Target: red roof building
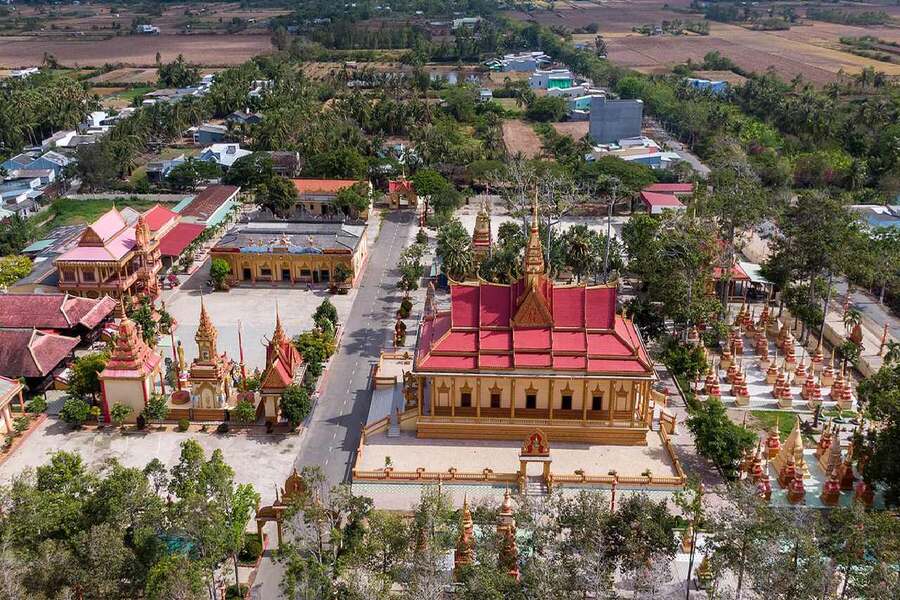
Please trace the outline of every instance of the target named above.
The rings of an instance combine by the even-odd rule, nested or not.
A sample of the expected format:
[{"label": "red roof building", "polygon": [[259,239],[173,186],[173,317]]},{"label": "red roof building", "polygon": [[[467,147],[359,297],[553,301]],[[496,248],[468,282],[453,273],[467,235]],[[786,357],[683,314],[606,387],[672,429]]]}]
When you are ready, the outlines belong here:
[{"label": "red roof building", "polygon": [[[632,321],[616,313],[616,286],[561,285],[545,276],[544,259],[535,216],[525,255],[525,276],[510,286],[482,281],[451,284],[449,311],[434,309],[434,292],[430,289],[419,331],[413,373],[419,378],[420,418],[417,425],[419,437],[470,437],[522,439],[538,426],[549,435],[574,440],[632,444],[643,444],[652,413],[649,403],[650,384],[654,376],[652,362]],[[482,417],[491,417],[491,423],[479,421]]]},{"label": "red roof building", "polygon": [[106,295],[101,299],[82,298],[65,294],[8,294],[0,296],[0,328],[36,328],[42,330],[50,330],[68,335],[81,336],[93,331],[107,319],[115,309],[116,301]]},{"label": "red roof building", "polygon": [[105,368],[99,375],[101,383],[103,402],[101,408],[107,421],[110,416],[110,408],[116,404],[122,404],[132,409],[129,420],[134,421],[143,410],[154,390],[155,378],[160,374],[161,356],[144,342],[134,322],[126,318],[120,322],[115,346]]},{"label": "red roof building", "polygon": [[646,189],[640,192],[640,198],[642,202],[647,208],[648,214],[661,214],[666,210],[671,210],[682,211],[687,207],[672,193],[663,193],[648,191]]},{"label": "red roof building", "polygon": [[25,377],[31,389],[39,389],[45,387],[48,382],[48,377],[65,361],[70,358],[75,347],[80,343],[80,339],[29,329],[8,328],[0,330],[0,376],[16,379]]},{"label": "red roof building", "polygon": [[[367,195],[371,197],[372,189],[371,184],[366,181],[346,179],[301,179],[291,179],[298,193],[298,205],[302,211],[315,215],[328,215],[336,213],[336,209],[332,205],[338,193],[345,189],[358,185],[365,189]],[[368,210],[360,212],[358,216],[363,219],[367,218]]]},{"label": "red roof building", "polygon": [[179,257],[186,248],[196,239],[202,234],[206,227],[202,224],[192,223],[179,223],[160,240],[159,250],[162,257],[175,258]]},{"label": "red roof building", "polygon": [[694,193],[694,183],[654,183],[643,188],[643,191],[658,193],[674,194],[679,195],[689,195]]},{"label": "red roof building", "polygon": [[279,315],[276,312],[276,327],[272,337],[267,346],[266,355],[266,367],[261,377],[260,386],[260,392],[264,406],[264,413],[267,420],[276,421],[282,418],[279,405],[281,395],[291,384],[297,384],[301,382],[306,369],[302,356],[283,330]]},{"label": "red roof building", "polygon": [[199,192],[195,198],[179,212],[184,221],[195,223],[201,223],[207,226],[211,226],[221,221],[227,211],[236,200],[240,191],[240,187],[228,185],[211,185]]}]

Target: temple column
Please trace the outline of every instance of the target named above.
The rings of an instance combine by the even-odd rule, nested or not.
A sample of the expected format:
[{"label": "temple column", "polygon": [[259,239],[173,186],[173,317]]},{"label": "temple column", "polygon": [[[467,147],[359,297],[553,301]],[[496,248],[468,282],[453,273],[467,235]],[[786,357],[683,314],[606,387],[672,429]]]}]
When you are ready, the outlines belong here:
[{"label": "temple column", "polygon": [[585,378],[582,382],[582,419],[585,423],[587,419],[588,386],[588,382]]},{"label": "temple column", "polygon": [[635,397],[635,388],[633,380],[630,384],[628,395],[628,403],[630,419],[630,427],[634,427]]},{"label": "temple column", "polygon": [[555,381],[552,377],[549,381],[549,396],[548,400],[549,414],[549,419],[551,420],[553,419],[554,401],[554,394],[553,396],[554,389],[554,385]]},{"label": "temple column", "polygon": [[433,378],[429,387],[430,405],[429,412],[429,416],[435,416],[435,382]]},{"label": "temple column", "polygon": [[515,418],[515,380],[510,378],[510,418]]},{"label": "temple column", "polygon": [[452,377],[451,380],[450,399],[451,417],[455,417],[456,392],[456,381],[455,377]]},{"label": "temple column", "polygon": [[608,395],[607,393],[608,413],[608,425],[611,427],[613,424],[613,407],[615,399],[615,385],[614,381],[610,380],[607,383],[607,387]]},{"label": "temple column", "polygon": [[11,418],[10,410],[9,405],[5,405],[2,410],[2,416],[6,429],[6,433],[13,433],[13,426]]},{"label": "temple column", "polygon": [[423,415],[423,411],[424,389],[423,390],[424,382],[424,377],[417,377],[417,395],[418,415],[421,416]]},{"label": "temple column", "polygon": [[481,400],[482,391],[481,393],[482,382],[480,377],[476,379],[476,418],[480,418]]}]

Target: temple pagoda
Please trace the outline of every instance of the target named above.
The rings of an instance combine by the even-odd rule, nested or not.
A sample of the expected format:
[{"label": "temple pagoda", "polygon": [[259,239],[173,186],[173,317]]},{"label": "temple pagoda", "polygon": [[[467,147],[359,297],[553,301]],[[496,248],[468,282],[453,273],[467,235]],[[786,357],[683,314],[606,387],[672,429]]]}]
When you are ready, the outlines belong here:
[{"label": "temple pagoda", "polygon": [[617,289],[615,285],[560,285],[547,277],[535,206],[524,259],[524,277],[510,285],[482,281],[450,283],[450,310],[437,310],[432,299],[427,301],[418,335],[413,372],[417,379],[418,437],[522,440],[538,427],[554,440],[633,445],[644,445],[653,413],[649,406],[651,381],[655,378],[651,360],[633,321],[616,314]]},{"label": "temple pagoda", "polygon": [[472,239],[472,248],[475,261],[479,263],[490,255],[492,239],[490,214],[488,210],[486,202],[483,202],[479,211],[477,214]]},{"label": "temple pagoda", "polygon": [[223,408],[231,395],[230,371],[233,363],[225,354],[219,355],[217,351],[217,341],[218,333],[211,321],[201,297],[201,310],[199,326],[194,338],[198,347],[199,355],[191,364],[189,371],[189,377],[191,388],[191,395],[195,403],[195,408],[206,408],[210,409]]},{"label": "temple pagoda", "polygon": [[134,422],[143,411],[154,389],[154,381],[160,375],[161,361],[160,355],[147,345],[140,335],[134,322],[126,318],[121,321],[112,353],[104,369],[98,376],[101,385],[102,399],[101,409],[105,420],[109,421],[111,407],[116,404],[128,405],[132,410],[128,420]]},{"label": "temple pagoda", "polygon": [[266,356],[266,366],[260,380],[260,393],[264,407],[264,413],[267,421],[277,421],[280,417],[280,408],[279,404],[282,392],[293,384],[298,384],[302,381],[306,368],[302,356],[286,334],[283,329],[279,314],[276,308],[276,326],[273,334],[267,345]]}]

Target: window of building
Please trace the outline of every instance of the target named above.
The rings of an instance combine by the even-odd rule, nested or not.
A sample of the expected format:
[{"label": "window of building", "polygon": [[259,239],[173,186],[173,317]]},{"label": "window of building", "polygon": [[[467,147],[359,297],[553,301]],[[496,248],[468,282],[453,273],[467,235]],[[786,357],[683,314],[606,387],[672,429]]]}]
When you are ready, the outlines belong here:
[{"label": "window of building", "polygon": [[269,268],[265,268],[265,267],[260,269],[260,276],[263,277],[269,277],[269,279],[272,275],[272,270]]},{"label": "window of building", "polygon": [[537,393],[526,393],[526,409],[536,409],[537,397]]},{"label": "window of building", "polygon": [[572,394],[563,394],[561,397],[561,406],[562,410],[572,410]]},{"label": "window of building", "polygon": [[242,276],[243,280],[251,280],[252,278],[252,273],[250,268],[245,266],[242,270]]},{"label": "window of building", "polygon": [[300,277],[309,279],[312,275],[310,270],[308,269],[301,269],[300,272]]},{"label": "window of building", "polygon": [[328,270],[322,269],[320,272],[320,278],[321,282],[326,283],[330,282],[330,273]]},{"label": "window of building", "polygon": [[500,392],[491,392],[490,397],[490,407],[493,408],[497,408],[497,409],[501,408],[501,396]]},{"label": "window of building", "polygon": [[598,411],[602,410],[602,398],[603,398],[602,394],[595,393],[592,397],[592,405],[591,410]]},{"label": "window of building", "polygon": [[62,281],[76,281],[76,275],[74,270],[68,269],[64,269],[61,271]]},{"label": "window of building", "polygon": [[96,280],[95,272],[92,270],[86,270],[82,272],[82,277],[83,281],[88,282],[95,282]]},{"label": "window of building", "polygon": [[471,392],[461,392],[460,402],[461,407],[470,408],[472,405],[472,397]]}]

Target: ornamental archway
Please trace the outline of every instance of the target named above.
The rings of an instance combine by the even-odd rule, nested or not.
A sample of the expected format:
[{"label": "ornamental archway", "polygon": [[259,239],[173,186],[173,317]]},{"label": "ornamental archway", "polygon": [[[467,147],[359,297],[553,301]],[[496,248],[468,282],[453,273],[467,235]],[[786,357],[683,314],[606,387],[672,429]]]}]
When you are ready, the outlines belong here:
[{"label": "ornamental archway", "polygon": [[523,481],[527,476],[527,467],[529,463],[540,463],[542,466],[542,476],[545,482],[549,481],[550,475],[550,467],[552,460],[550,456],[550,449],[548,440],[545,433],[541,430],[537,429],[527,436],[520,451],[519,458],[520,465],[519,470],[519,476]]}]

